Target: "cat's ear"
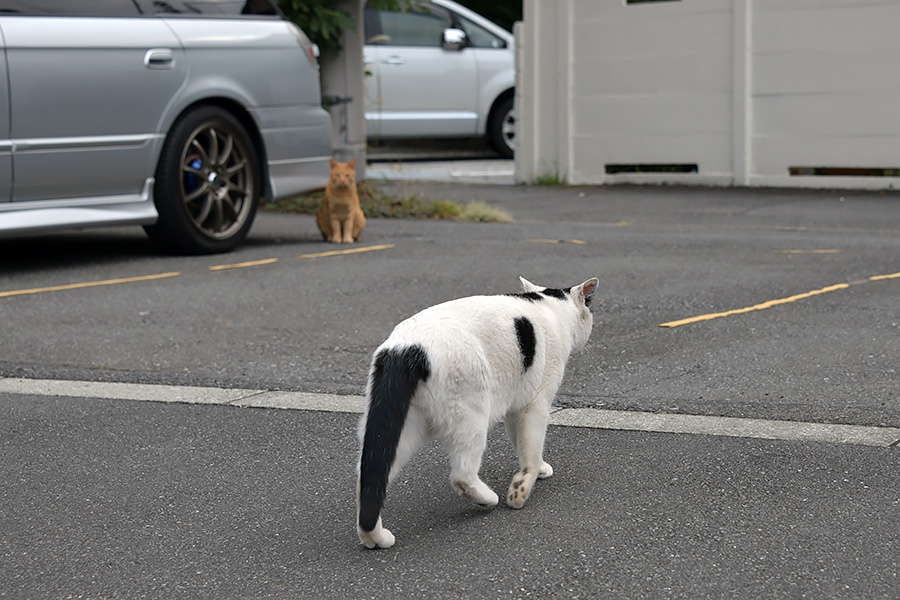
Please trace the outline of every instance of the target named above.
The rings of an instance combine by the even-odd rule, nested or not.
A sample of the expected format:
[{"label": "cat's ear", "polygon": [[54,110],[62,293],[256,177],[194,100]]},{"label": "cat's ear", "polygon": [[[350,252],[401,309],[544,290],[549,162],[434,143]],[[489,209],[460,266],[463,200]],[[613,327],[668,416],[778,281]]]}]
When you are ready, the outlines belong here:
[{"label": "cat's ear", "polygon": [[590,306],[594,293],[600,281],[596,278],[592,278],[571,289],[571,292],[574,298],[582,304],[586,306]]},{"label": "cat's ear", "polygon": [[523,291],[527,293],[534,292],[538,292],[544,289],[544,288],[535,285],[524,278],[520,276],[519,278],[521,282],[523,287]]},{"label": "cat's ear", "polygon": [[331,158],[330,161],[330,167],[333,168],[337,165],[337,163],[334,158]]},{"label": "cat's ear", "polygon": [[355,169],[356,165],[356,159],[352,159],[347,163],[349,168],[354,169]]}]

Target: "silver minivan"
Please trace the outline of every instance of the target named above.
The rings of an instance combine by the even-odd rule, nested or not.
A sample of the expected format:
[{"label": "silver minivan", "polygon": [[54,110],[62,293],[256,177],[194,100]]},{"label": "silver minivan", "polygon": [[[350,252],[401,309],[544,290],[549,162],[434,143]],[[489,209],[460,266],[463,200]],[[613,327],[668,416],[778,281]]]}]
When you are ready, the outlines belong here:
[{"label": "silver minivan", "polygon": [[168,250],[189,253],[227,252],[245,238],[251,226],[261,197],[274,200],[325,186],[332,143],[330,116],[323,110],[315,48],[301,30],[283,18],[273,2],[265,0],[0,0],[0,236],[91,226],[143,225],[150,237]]},{"label": "silver minivan", "polygon": [[367,134],[370,140],[413,138],[482,136],[503,156],[512,158],[515,144],[514,90],[515,86],[515,41],[512,34],[476,13],[450,0],[415,0],[409,10],[391,11],[367,6],[365,16],[365,36],[364,59],[368,73],[365,81]]}]

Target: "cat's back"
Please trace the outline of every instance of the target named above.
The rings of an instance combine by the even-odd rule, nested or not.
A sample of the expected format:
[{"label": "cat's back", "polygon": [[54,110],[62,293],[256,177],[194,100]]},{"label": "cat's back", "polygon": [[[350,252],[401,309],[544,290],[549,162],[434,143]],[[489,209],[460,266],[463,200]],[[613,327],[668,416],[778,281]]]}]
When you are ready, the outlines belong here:
[{"label": "cat's back", "polygon": [[521,385],[537,385],[543,375],[548,353],[559,347],[551,316],[546,306],[526,300],[519,296],[473,296],[450,301],[427,308],[397,325],[381,348],[419,346],[428,360],[432,376],[428,385],[444,391],[444,386],[480,386],[502,391],[501,396],[512,402],[515,397],[528,397],[531,392],[522,392]]},{"label": "cat's back", "polygon": [[467,345],[497,341],[506,332],[513,333],[517,319],[527,319],[534,325],[539,325],[547,318],[540,306],[527,300],[521,295],[482,295],[461,298],[438,304],[423,310],[397,325],[391,336],[396,342],[419,343],[435,342],[444,345]]}]

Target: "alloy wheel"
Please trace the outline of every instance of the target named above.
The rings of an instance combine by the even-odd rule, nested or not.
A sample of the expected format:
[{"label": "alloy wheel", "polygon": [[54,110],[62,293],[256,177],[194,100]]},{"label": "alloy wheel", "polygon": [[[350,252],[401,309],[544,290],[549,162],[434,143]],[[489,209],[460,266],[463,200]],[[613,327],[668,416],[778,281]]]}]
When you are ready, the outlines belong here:
[{"label": "alloy wheel", "polygon": [[214,239],[227,239],[243,226],[251,212],[253,192],[255,188],[254,171],[248,159],[248,152],[232,130],[223,124],[215,123],[206,123],[195,129],[189,136],[183,150],[180,163],[182,168],[181,187],[181,197],[192,224],[205,235]]},{"label": "alloy wheel", "polygon": [[515,150],[515,130],[516,122],[515,111],[511,110],[504,115],[501,125],[501,134],[503,141],[511,150]]}]

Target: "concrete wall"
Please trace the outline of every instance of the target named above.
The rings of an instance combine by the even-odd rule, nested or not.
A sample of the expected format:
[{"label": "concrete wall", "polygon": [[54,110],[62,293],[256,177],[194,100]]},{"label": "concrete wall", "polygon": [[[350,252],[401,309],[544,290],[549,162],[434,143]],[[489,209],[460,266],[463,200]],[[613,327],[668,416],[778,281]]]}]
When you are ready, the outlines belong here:
[{"label": "concrete wall", "polygon": [[[900,44],[895,25],[900,23],[900,2],[893,0],[681,0],[627,4],[625,0],[524,0],[524,21],[517,29],[518,58],[516,178],[523,183],[550,176],[574,184],[627,182],[826,187],[900,187],[900,177],[871,177],[885,169],[900,169],[900,78],[894,76]],[[662,169],[690,170],[696,164],[696,172],[646,172]]]}]

